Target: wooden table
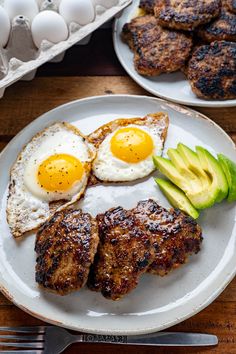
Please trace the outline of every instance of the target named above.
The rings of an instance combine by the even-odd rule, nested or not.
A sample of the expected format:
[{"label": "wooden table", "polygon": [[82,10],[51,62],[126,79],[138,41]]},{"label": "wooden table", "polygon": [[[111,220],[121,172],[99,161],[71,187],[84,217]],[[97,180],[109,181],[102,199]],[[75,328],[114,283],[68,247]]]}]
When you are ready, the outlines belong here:
[{"label": "wooden table", "polygon": [[[47,64],[38,70],[37,78],[30,82],[20,82],[7,89],[5,96],[0,102],[0,150],[24,127],[35,118],[53,108],[69,101],[94,95],[115,94],[137,94],[144,95],[148,94],[128,77],[119,64],[112,46],[111,31],[106,29],[95,32],[89,46],[76,46],[68,51],[63,62],[58,64]],[[195,316],[172,328],[173,331],[190,331],[217,334],[220,342],[218,347],[210,348],[193,348],[157,348],[99,345],[73,345],[66,353],[94,354],[92,353],[114,354],[119,353],[128,354],[166,353],[170,354],[185,353],[210,353],[227,354],[236,353],[236,278],[212,304]],[[38,325],[42,322],[24,313],[1,295],[0,300],[0,326]],[[197,109],[207,115],[222,127],[236,142],[236,108],[212,109],[205,108]]]}]

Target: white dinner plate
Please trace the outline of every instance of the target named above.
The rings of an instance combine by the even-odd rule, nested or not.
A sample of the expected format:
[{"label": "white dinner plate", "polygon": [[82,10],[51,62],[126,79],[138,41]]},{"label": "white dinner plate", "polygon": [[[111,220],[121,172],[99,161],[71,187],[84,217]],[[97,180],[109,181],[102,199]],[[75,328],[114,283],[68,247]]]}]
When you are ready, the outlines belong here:
[{"label": "white dinner plate", "polygon": [[[201,252],[191,257],[188,263],[165,277],[148,274],[143,275],[137,288],[121,300],[115,302],[106,299],[99,293],[93,292],[85,288],[68,296],[62,297],[39,289],[34,279],[35,256],[34,249],[35,233],[17,242],[12,236],[7,225],[5,210],[10,169],[22,147],[38,132],[56,121],[66,121],[73,124],[86,134],[90,133],[104,123],[120,117],[136,117],[159,111],[167,111],[171,121],[165,148],[174,147],[180,141],[192,147],[198,144],[206,147],[214,153],[220,151],[235,160],[235,145],[219,126],[197,112],[154,98],[139,96],[110,95],[84,99],[61,106],[45,114],[30,124],[15,137],[0,155],[1,182],[0,186],[1,200],[0,223],[0,287],[3,293],[22,309],[34,316],[54,324],[81,331],[106,334],[138,334],[156,331],[169,327],[195,314],[213,301],[223,290],[236,273],[236,229],[235,224],[236,204],[224,202],[202,212],[199,222],[202,227],[204,239]],[[118,205],[128,208],[135,206],[137,202],[152,197],[162,205],[168,207],[168,203],[153,181],[152,175],[147,178],[130,184],[102,185],[88,188],[84,199],[79,203],[82,208],[94,215]]]},{"label": "white dinner plate", "polygon": [[114,47],[119,60],[122,65],[128,74],[128,75],[132,77],[134,81],[149,92],[156,96],[167,99],[174,102],[191,106],[214,107],[229,107],[236,106],[236,99],[232,100],[204,100],[197,97],[192,91],[189,83],[184,74],[180,71],[168,74],[164,74],[154,77],[150,77],[139,75],[136,71],[133,64],[133,53],[130,49],[127,44],[122,41],[121,36],[123,25],[131,20],[135,16],[140,0],[133,0],[133,3],[123,11],[122,16],[116,19],[114,25],[113,37]]}]

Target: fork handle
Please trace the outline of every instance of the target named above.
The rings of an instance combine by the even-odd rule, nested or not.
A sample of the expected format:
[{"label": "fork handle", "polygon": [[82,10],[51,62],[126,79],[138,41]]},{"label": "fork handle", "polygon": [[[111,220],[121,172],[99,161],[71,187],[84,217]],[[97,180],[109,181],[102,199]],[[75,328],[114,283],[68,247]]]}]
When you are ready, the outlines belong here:
[{"label": "fork handle", "polygon": [[[173,332],[158,332],[153,334],[133,336],[124,336],[120,335],[116,336],[110,335],[100,335],[86,334],[82,335],[82,342],[97,343],[111,343],[118,344],[141,345],[164,346],[212,346],[218,344],[218,338],[214,335],[205,334],[197,333]],[[81,343],[81,336],[80,341]]]}]

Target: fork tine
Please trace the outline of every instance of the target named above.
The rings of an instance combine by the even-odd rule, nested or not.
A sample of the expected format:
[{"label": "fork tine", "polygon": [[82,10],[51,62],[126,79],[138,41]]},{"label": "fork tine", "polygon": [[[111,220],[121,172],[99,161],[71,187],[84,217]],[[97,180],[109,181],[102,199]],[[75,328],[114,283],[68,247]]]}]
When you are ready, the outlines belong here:
[{"label": "fork tine", "polygon": [[0,327],[0,332],[7,332],[24,333],[45,333],[46,327],[44,326],[34,326],[30,327]]},{"label": "fork tine", "polygon": [[7,347],[22,348],[26,348],[39,349],[43,349],[43,342],[37,342],[25,343],[9,342],[1,342],[0,345],[0,347]]},{"label": "fork tine", "polygon": [[1,339],[12,339],[26,341],[24,340],[31,341],[42,341],[44,340],[44,336],[43,334],[39,334],[39,335],[28,336],[24,335],[17,336],[11,335],[0,335],[0,342],[1,344]]}]

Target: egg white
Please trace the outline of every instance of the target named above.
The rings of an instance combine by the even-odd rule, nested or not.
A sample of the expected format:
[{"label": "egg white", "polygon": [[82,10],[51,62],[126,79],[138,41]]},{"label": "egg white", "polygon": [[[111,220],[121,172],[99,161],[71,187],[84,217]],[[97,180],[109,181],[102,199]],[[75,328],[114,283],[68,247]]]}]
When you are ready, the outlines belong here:
[{"label": "egg white", "polygon": [[[86,188],[89,174],[89,169],[86,170],[81,180],[65,195],[53,193],[47,194],[43,189],[39,188],[36,177],[36,171],[39,165],[43,161],[56,153],[68,153],[80,159],[82,163],[85,162],[91,165],[95,152],[90,150],[90,146],[76,128],[68,124],[60,123],[56,123],[36,135],[25,147],[19,155],[11,170],[7,207],[7,218],[12,234],[16,237],[20,237],[26,232],[30,231],[38,227],[51,217],[55,211],[63,209],[79,200]],[[56,204],[49,203],[54,201]]]},{"label": "egg white", "polygon": [[24,176],[24,183],[29,192],[41,200],[49,201],[66,200],[70,200],[75,194],[79,192],[85,182],[86,175],[85,172],[81,180],[75,182],[71,189],[64,192],[55,192],[47,191],[39,185],[37,177],[38,173],[38,169],[42,162],[51,156],[58,154],[67,154],[73,156],[81,161],[82,163],[90,161],[88,146],[84,142],[82,137],[74,134],[69,131],[59,131],[52,136],[47,136],[44,140],[42,144],[37,150],[30,158],[26,166]]},{"label": "egg white", "polygon": [[112,137],[116,134],[117,131],[124,127],[120,127],[113,132],[114,133],[108,135],[100,145],[97,152],[97,156],[93,164],[93,171],[96,177],[102,181],[117,182],[133,181],[137,179],[145,177],[155,170],[152,158],[153,155],[161,155],[163,147],[163,143],[160,136],[160,131],[159,127],[151,126],[129,125],[125,128],[135,127],[144,131],[149,134],[152,139],[154,147],[153,153],[145,159],[136,163],[128,163],[115,157],[111,151],[111,147],[110,146]]}]

